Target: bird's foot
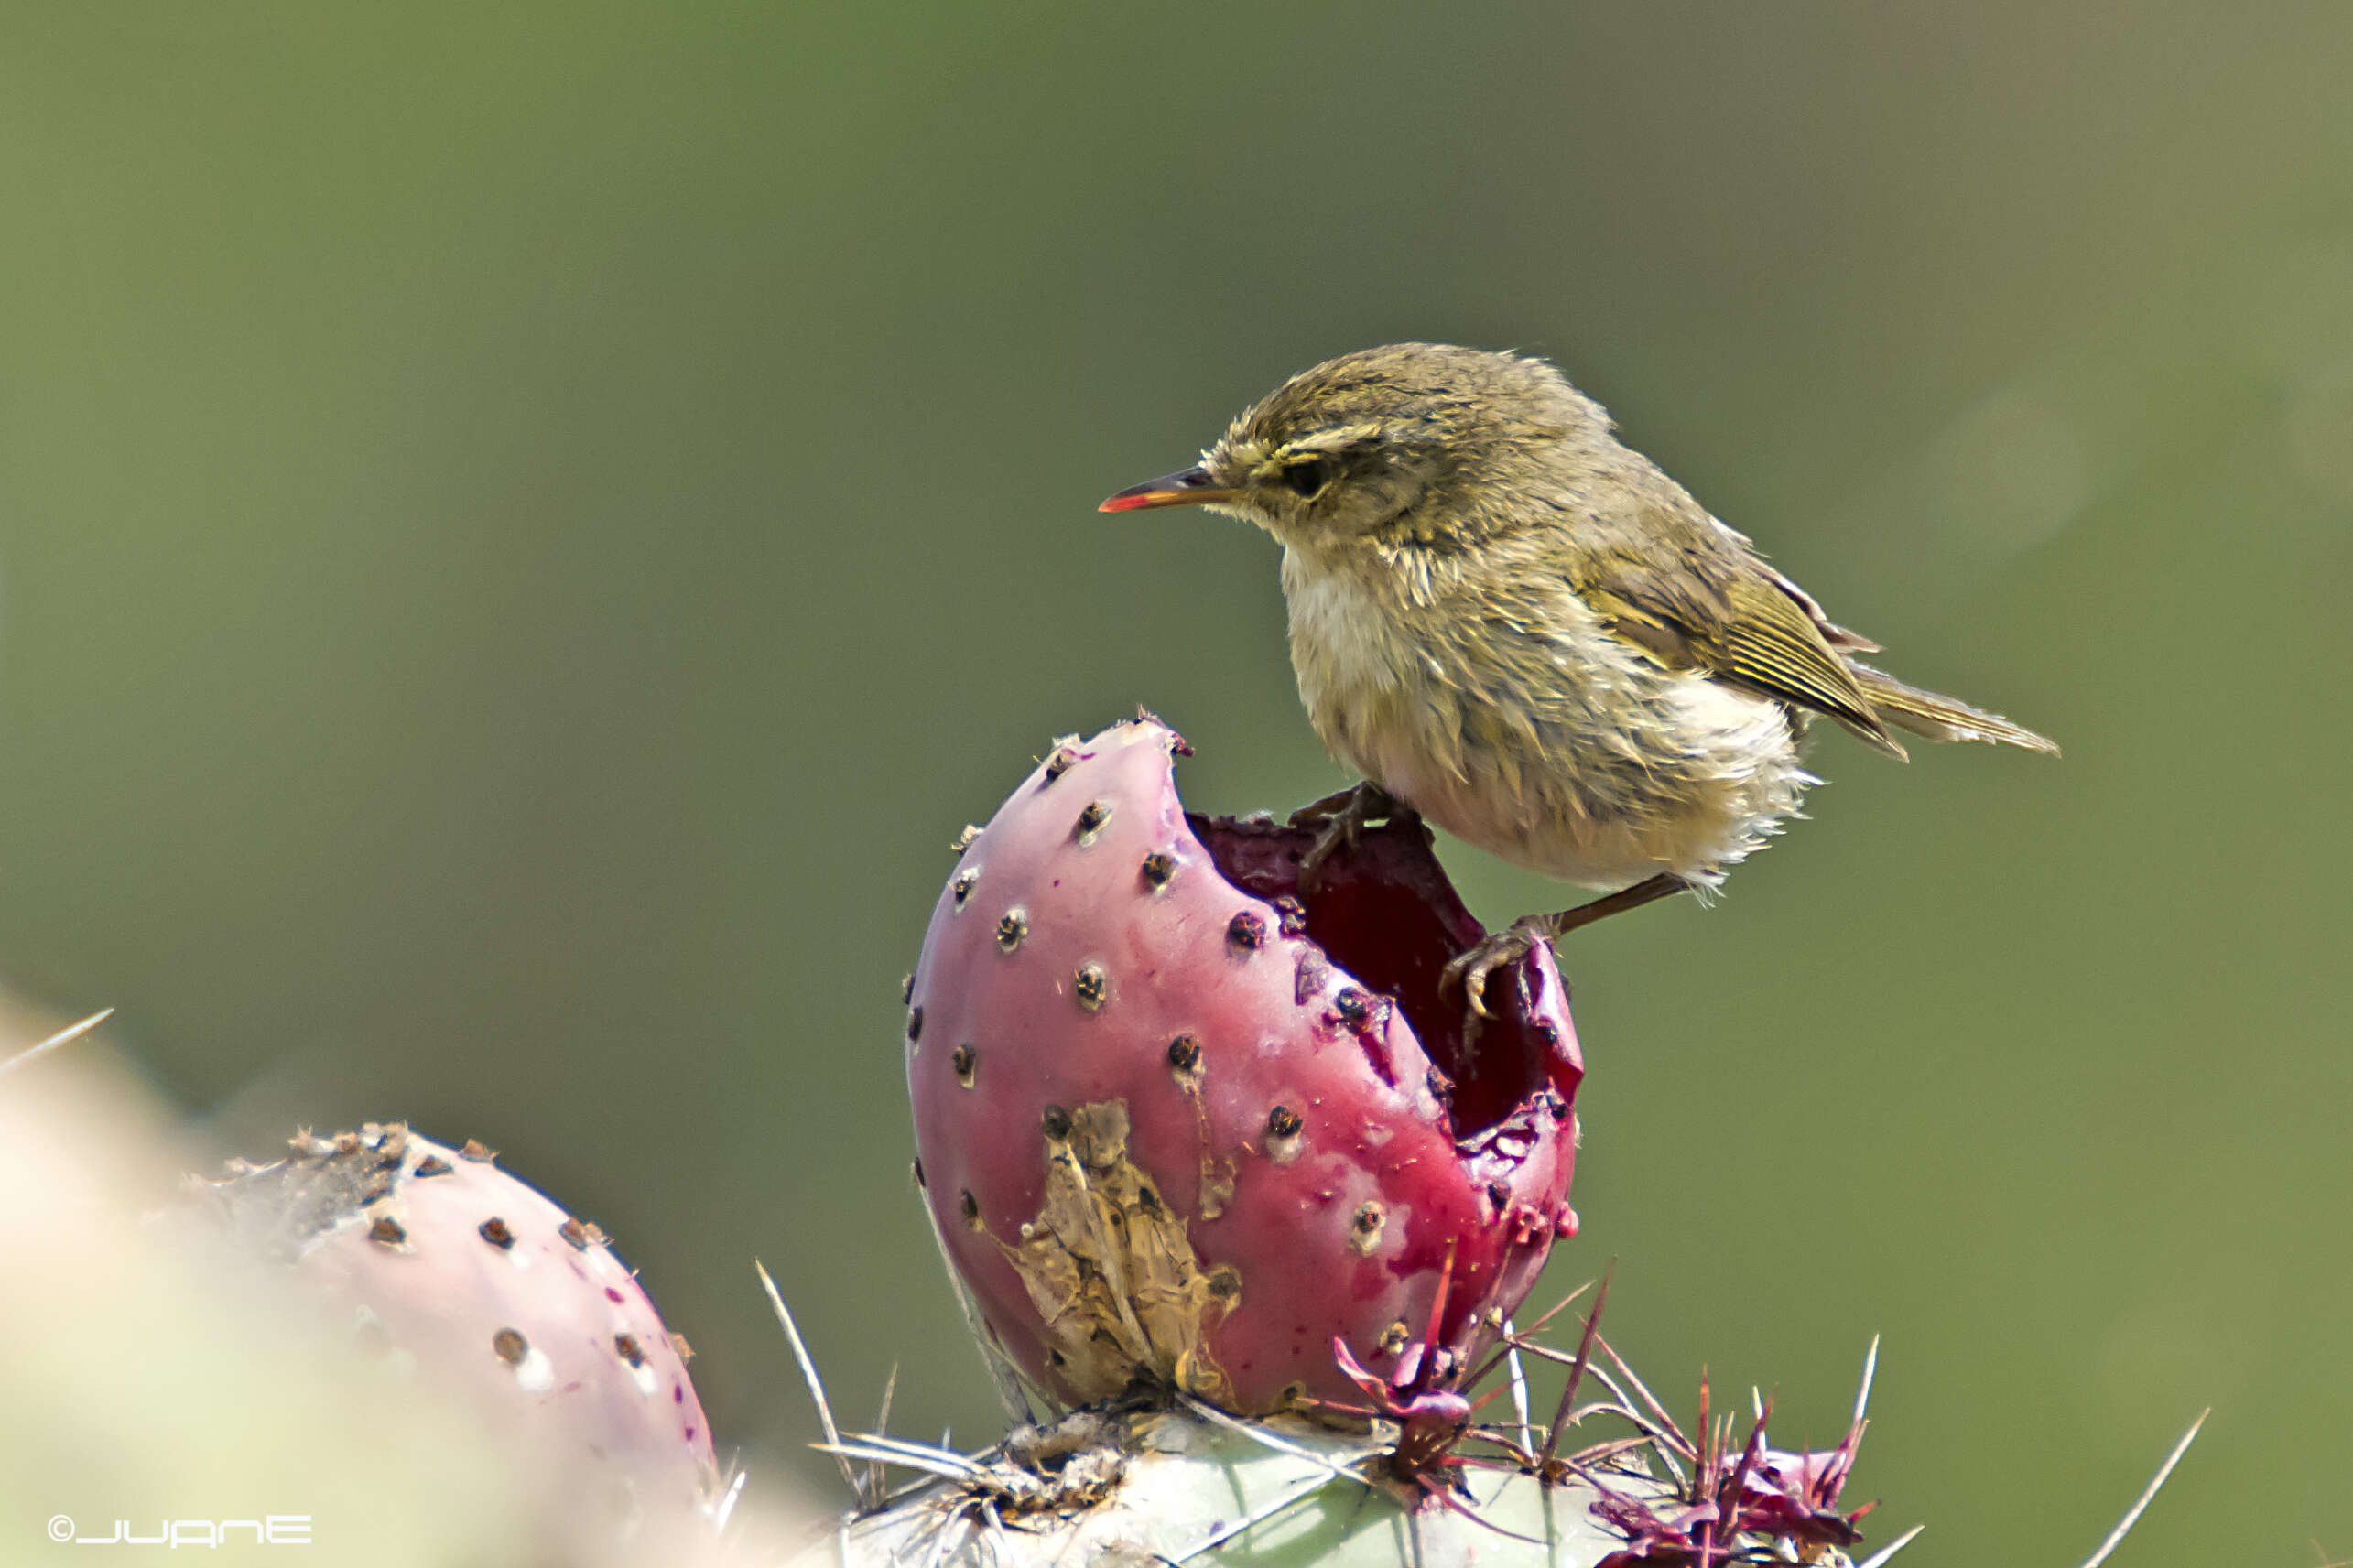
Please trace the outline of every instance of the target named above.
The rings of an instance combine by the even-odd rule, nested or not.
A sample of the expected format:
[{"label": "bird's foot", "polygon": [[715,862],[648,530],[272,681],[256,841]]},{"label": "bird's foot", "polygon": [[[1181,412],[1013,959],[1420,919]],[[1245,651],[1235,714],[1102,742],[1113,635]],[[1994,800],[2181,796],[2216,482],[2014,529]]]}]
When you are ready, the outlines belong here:
[{"label": "bird's foot", "polygon": [[1294,827],[1321,827],[1321,833],[1301,860],[1298,881],[1304,885],[1313,881],[1328,857],[1344,848],[1353,850],[1362,831],[1374,820],[1396,820],[1413,817],[1413,810],[1369,780],[1299,808],[1288,820]]},{"label": "bird's foot", "polygon": [[1442,975],[1441,989],[1461,986],[1473,1022],[1491,1017],[1483,999],[1489,976],[1495,970],[1517,963],[1539,945],[1554,939],[1556,915],[1533,915],[1519,919],[1502,931],[1491,933],[1451,961]]},{"label": "bird's foot", "polygon": [[1660,873],[1622,890],[1564,912],[1523,917],[1501,932],[1491,934],[1449,963],[1442,976],[1442,989],[1460,984],[1474,1022],[1491,1016],[1483,1000],[1487,979],[1494,970],[1520,961],[1540,943],[1556,941],[1560,936],[1604,918],[1686,890],[1691,884],[1670,873]]}]

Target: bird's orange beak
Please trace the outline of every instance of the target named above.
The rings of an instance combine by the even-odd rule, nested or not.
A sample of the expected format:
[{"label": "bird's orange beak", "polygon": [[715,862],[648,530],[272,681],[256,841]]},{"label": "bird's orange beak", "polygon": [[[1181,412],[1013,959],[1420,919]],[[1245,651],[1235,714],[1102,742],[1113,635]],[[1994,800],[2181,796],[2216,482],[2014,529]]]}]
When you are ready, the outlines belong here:
[{"label": "bird's orange beak", "polygon": [[1116,492],[1100,504],[1099,512],[1118,513],[1154,508],[1213,503],[1234,499],[1240,492],[1216,486],[1205,468],[1196,465]]}]

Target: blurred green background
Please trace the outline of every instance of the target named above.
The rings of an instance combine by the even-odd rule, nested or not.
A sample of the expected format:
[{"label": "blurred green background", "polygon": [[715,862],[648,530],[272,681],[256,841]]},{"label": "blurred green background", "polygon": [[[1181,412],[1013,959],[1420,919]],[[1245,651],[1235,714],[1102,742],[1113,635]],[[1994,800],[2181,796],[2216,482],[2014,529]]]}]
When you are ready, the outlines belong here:
[{"label": "blurred green background", "polygon": [[[845,1405],[865,1411],[899,1362],[898,1431],[985,1440],[997,1422],[909,1189],[897,997],[960,824],[984,818],[1048,738],[1151,703],[1199,748],[1181,776],[1197,807],[1286,806],[1338,786],[1291,690],[1273,547],[1248,528],[1199,514],[1097,517],[1102,493],[1178,464],[1278,378],[1335,351],[1414,336],[1555,354],[1646,449],[1918,679],[2058,735],[2066,761],[1938,748],[1903,769],[1828,736],[1813,819],[1739,874],[1719,908],[1663,906],[1578,936],[1568,956],[1589,1058],[1581,1239],[1558,1254],[1546,1292],[1619,1262],[1612,1337],[1685,1410],[1698,1372],[1779,1389],[1781,1437],[1830,1440],[1871,1334],[1887,1341],[1859,1493],[1930,1528],[1909,1563],[2077,1562],[2201,1406],[2211,1427],[2121,1562],[2292,1563],[2353,1555],[2353,1246],[2344,823],[2353,645],[2353,14],[2340,4],[1562,6],[9,6],[0,31],[0,971],[17,998],[62,1014],[117,1006],[112,1034],[176,1100],[256,1154],[293,1125],[396,1117],[502,1147],[507,1164],[606,1226],[688,1335],[719,1431],[759,1465],[810,1468],[814,1423],[750,1268],[774,1268]],[[1559,890],[1451,846],[1449,861],[1491,921],[1560,902]]]}]

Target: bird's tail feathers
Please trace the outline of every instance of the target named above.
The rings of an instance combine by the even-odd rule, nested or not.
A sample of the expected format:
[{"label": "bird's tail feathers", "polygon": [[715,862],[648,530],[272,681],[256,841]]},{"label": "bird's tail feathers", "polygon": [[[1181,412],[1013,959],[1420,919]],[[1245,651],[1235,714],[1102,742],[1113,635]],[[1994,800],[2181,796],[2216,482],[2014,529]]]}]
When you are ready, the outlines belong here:
[{"label": "bird's tail feathers", "polygon": [[1936,741],[2001,743],[2057,756],[2060,747],[2048,738],[1959,700],[1906,684],[1870,666],[1850,662],[1849,666],[1873,711],[1889,726]]}]

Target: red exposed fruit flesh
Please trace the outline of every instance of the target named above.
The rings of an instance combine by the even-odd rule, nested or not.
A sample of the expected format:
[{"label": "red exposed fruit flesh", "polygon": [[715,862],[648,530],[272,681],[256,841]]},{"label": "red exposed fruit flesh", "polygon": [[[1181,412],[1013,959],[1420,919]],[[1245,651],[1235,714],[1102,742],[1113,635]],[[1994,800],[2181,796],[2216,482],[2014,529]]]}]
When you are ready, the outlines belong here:
[{"label": "red exposed fruit flesh", "polygon": [[1302,881],[1300,866],[1318,835],[1268,820],[1187,817],[1172,784],[1173,731],[1148,719],[1058,746],[968,846],[933,915],[909,997],[906,1060],[926,1196],[947,1249],[992,1327],[1029,1376],[1071,1402],[1116,1395],[1133,1381],[1180,1388],[1246,1413],[1276,1409],[1295,1393],[1343,1401],[1358,1395],[1330,1355],[1335,1336],[1378,1369],[1423,1332],[1449,1251],[1455,1267],[1440,1341],[1467,1359],[1491,1314],[1509,1314],[1533,1283],[1556,1234],[1570,1234],[1578,1049],[1552,956],[1542,946],[1490,982],[1495,1017],[1468,1040],[1462,999],[1438,991],[1444,965],[1483,934],[1448,884],[1418,823],[1369,828]]}]

